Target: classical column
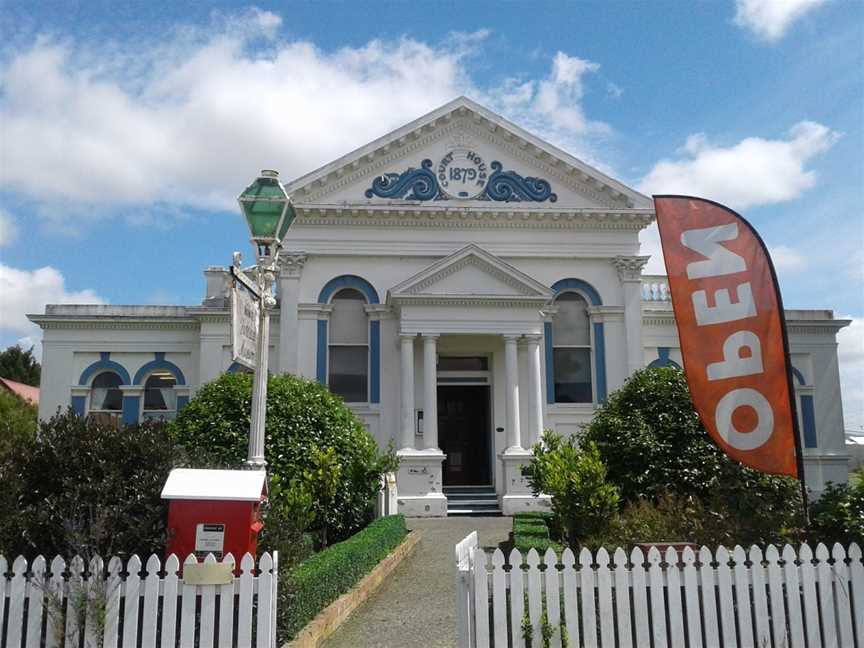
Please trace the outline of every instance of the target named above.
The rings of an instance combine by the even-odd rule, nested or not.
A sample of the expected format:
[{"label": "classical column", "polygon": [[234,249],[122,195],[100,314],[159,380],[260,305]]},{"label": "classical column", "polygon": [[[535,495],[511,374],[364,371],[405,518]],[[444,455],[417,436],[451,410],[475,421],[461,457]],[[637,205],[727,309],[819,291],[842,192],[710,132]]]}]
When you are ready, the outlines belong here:
[{"label": "classical column", "polygon": [[506,417],[505,421],[508,445],[507,451],[521,449],[519,401],[518,366],[518,335],[504,335],[505,347],[505,383]]},{"label": "classical column", "polygon": [[528,397],[529,409],[528,424],[529,428],[525,436],[526,446],[530,447],[541,440],[543,428],[543,408],[541,374],[540,348],[542,336],[538,335],[527,335],[526,341],[528,360]]},{"label": "classical column", "polygon": [[631,375],[644,366],[644,356],[642,336],[642,292],[641,275],[642,269],[648,260],[649,256],[617,256],[612,261],[617,270],[623,286],[627,360],[627,375]]},{"label": "classical column", "polygon": [[413,449],[415,436],[414,407],[414,334],[400,334],[401,348],[401,449]]},{"label": "classical column", "polygon": [[423,334],[424,364],[424,448],[438,450],[437,405],[437,343],[438,335],[428,334]]},{"label": "classical column", "polygon": [[278,293],[280,307],[279,326],[279,342],[278,369],[280,373],[289,373],[297,375],[301,373],[298,361],[298,339],[299,335],[298,308],[299,285],[302,270],[307,258],[306,254],[291,252],[282,252],[278,260],[279,266]]}]

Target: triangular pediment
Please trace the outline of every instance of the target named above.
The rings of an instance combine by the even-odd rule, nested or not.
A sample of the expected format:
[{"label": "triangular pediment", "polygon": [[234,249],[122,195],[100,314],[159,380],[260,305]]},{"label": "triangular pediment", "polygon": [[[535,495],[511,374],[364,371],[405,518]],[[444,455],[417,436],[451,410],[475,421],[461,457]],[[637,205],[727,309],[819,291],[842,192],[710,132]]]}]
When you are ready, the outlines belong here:
[{"label": "triangular pediment", "polygon": [[389,299],[397,301],[425,298],[440,298],[513,299],[545,302],[552,298],[552,290],[476,245],[471,244],[435,263],[389,290]]},{"label": "triangular pediment", "polygon": [[533,208],[576,209],[610,209],[651,208],[650,199],[465,97],[459,97],[430,113],[285,186],[298,207],[317,205],[364,206],[372,205],[419,204],[458,207],[494,206],[501,209]]}]

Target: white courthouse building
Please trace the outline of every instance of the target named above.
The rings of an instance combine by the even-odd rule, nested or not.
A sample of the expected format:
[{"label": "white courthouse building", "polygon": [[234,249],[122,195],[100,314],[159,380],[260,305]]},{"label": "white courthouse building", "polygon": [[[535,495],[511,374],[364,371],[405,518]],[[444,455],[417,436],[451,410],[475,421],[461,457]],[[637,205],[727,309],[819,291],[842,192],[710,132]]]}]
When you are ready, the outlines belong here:
[{"label": "white courthouse building", "polygon": [[[641,273],[648,257],[640,255],[638,234],[654,220],[652,200],[465,98],[459,98],[423,117],[287,185],[298,215],[284,245],[276,286],[278,305],[271,319],[270,366],[273,372],[290,372],[320,381],[345,399],[382,446],[392,439],[403,457],[398,477],[399,509],[409,515],[444,515],[449,511],[500,507],[506,513],[543,505],[532,497],[518,470],[545,427],[571,435],[631,373],[645,366],[681,365],[679,345],[665,278]],[[172,418],[202,384],[236,368],[231,361],[227,269],[206,268],[206,293],[198,306],[51,305],[31,319],[44,329],[40,417],[50,417],[59,407],[117,417],[130,424],[148,417]],[[826,481],[845,482],[847,473],[835,333],[849,323],[824,310],[786,311],[809,488],[820,491]]]}]

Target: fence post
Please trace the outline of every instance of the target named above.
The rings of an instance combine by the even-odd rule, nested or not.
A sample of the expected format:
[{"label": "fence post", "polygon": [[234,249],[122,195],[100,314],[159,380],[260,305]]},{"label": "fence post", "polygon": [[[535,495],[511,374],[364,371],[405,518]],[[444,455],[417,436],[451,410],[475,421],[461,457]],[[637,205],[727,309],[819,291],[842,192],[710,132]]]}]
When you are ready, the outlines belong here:
[{"label": "fence post", "polygon": [[455,549],[456,567],[456,596],[457,618],[457,635],[459,648],[474,648],[473,635],[471,631],[473,612],[473,589],[471,585],[473,578],[471,567],[470,556],[471,549],[478,544],[476,531],[474,531],[456,545]]}]

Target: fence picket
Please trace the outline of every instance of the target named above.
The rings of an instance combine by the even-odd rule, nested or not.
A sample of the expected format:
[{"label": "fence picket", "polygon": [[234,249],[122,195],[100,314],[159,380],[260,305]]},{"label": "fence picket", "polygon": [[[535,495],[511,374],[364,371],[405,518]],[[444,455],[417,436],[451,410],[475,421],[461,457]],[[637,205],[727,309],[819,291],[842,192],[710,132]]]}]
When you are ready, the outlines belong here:
[{"label": "fence picket", "polygon": [[832,556],[834,563],[832,568],[834,575],[835,597],[838,626],[838,632],[841,646],[854,646],[851,612],[851,591],[849,579],[849,570],[846,564],[846,553],[842,545],[835,543],[832,549]]},{"label": "fence picket", "polygon": [[833,587],[833,576],[831,566],[827,563],[830,556],[827,547],[822,543],[818,543],[815,555],[818,562],[816,567],[818,587],[821,605],[823,612],[821,616],[823,635],[825,644],[830,647],[837,646],[837,630],[834,612],[835,606]]},{"label": "fence picket", "polygon": [[69,586],[66,609],[66,621],[64,635],[64,648],[77,648],[80,637],[79,632],[83,632],[83,619],[80,615],[79,597],[83,590],[83,581],[84,563],[82,557],[75,555],[69,563]]},{"label": "fence picket", "polygon": [[488,589],[487,555],[481,548],[471,550],[472,562],[474,569],[474,601],[476,613],[476,648],[489,648],[489,612]]},{"label": "fence picket", "polygon": [[739,648],[756,648],[753,633],[753,623],[750,600],[750,571],[746,565],[747,557],[746,553],[740,545],[736,545],[732,554],[734,565],[733,570],[735,590],[735,603],[738,615]]},{"label": "fence picket", "polygon": [[154,554],[149,557],[146,563],[144,583],[143,608],[141,634],[141,648],[155,648],[156,644],[159,594],[159,572],[161,565],[159,558]]},{"label": "fence picket", "polygon": [[769,594],[771,622],[775,644],[779,646],[788,646],[786,613],[784,604],[782,570],[779,563],[780,557],[778,550],[774,545],[769,545],[766,550],[765,557],[767,564],[768,596]]},{"label": "fence picket", "polygon": [[634,627],[637,647],[650,646],[650,628],[648,606],[648,594],[646,590],[646,583],[645,556],[640,548],[635,547],[630,555],[633,597]]},{"label": "fence picket", "polygon": [[542,603],[539,565],[540,561],[538,552],[532,547],[527,554],[526,562],[528,566],[527,574],[528,606],[528,613],[532,631],[532,646],[540,646],[541,637],[540,618],[542,614]]},{"label": "fence picket", "polygon": [[494,644],[497,648],[507,648],[508,644],[507,637],[507,608],[506,575],[504,569],[505,558],[501,549],[496,549],[491,560],[493,568],[492,577]]},{"label": "fence picket", "polygon": [[140,575],[142,564],[141,559],[134,553],[129,559],[126,567],[127,575],[125,583],[125,597],[122,648],[136,648],[138,637],[138,628],[140,601]]},{"label": "fence picket", "polygon": [[678,566],[678,551],[672,547],[668,547],[665,555],[667,583],[667,598],[669,614],[668,623],[670,646],[685,646],[684,621],[683,617],[684,613],[681,597],[681,578]]},{"label": "fence picket", "polygon": [[732,572],[729,565],[730,557],[728,550],[721,545],[715,553],[717,565],[718,598],[721,617],[721,625],[722,637],[724,646],[738,646],[735,619],[732,580]]},{"label": "fence picket", "polygon": [[597,648],[598,644],[596,614],[594,593],[595,589],[595,580],[592,565],[592,557],[589,549],[583,548],[579,556],[580,570],[579,574],[580,578],[581,617],[582,623],[583,639],[585,648]]},{"label": "fence picket", "polygon": [[577,576],[574,568],[575,557],[570,547],[564,549],[561,560],[563,568],[562,573],[564,606],[565,626],[567,630],[569,645],[575,646],[579,645],[579,626]]},{"label": "fence picket", "polygon": [[615,551],[613,558],[615,566],[613,575],[614,581],[615,607],[617,619],[618,635],[618,648],[632,648],[631,610],[628,577],[627,556],[623,549],[619,547]]},{"label": "fence picket", "polygon": [[272,581],[276,576],[273,571],[273,559],[270,553],[266,552],[260,556],[258,563],[259,574],[258,579],[258,599],[257,612],[256,643],[258,648],[271,648],[275,643],[275,636],[272,632],[271,614],[272,608]]},{"label": "fence picket", "polygon": [[[219,587],[220,604],[219,609],[219,648],[230,648],[233,644],[234,614],[234,582],[232,578],[232,581]],[[223,564],[230,564],[233,573],[236,563],[233,554],[229,552],[223,556]]]},{"label": "fence picket", "polygon": [[109,560],[107,568],[107,577],[105,589],[106,595],[106,604],[104,634],[104,645],[113,647],[117,645],[119,633],[119,627],[121,596],[121,573],[123,569],[123,562],[119,557],[115,556]]},{"label": "fence picket", "polygon": [[8,620],[8,627],[6,643],[6,648],[19,648],[22,640],[24,606],[26,586],[26,575],[28,564],[24,557],[18,556],[13,563],[10,587],[10,598]]},{"label": "fence picket", "polygon": [[246,553],[241,559],[240,565],[241,569],[240,578],[238,586],[239,596],[239,608],[237,638],[237,648],[251,648],[252,613],[253,593],[253,578],[254,560],[250,554]]},{"label": "fence picket", "polygon": [[26,627],[26,646],[36,648],[40,647],[43,612],[43,602],[45,595],[45,576],[46,562],[43,556],[39,555],[34,560],[31,566],[32,575],[30,579],[29,598]]},{"label": "fence picket", "polygon": [[522,633],[522,620],[524,613],[524,609],[525,591],[523,585],[523,578],[524,572],[522,568],[523,558],[520,552],[515,548],[510,551],[509,562],[511,567],[510,576],[510,601],[511,615],[510,622],[512,646],[515,648],[524,648],[525,642]]},{"label": "fence picket", "polygon": [[599,629],[602,648],[614,648],[615,644],[614,611],[613,612],[611,574],[608,566],[610,561],[608,553],[605,548],[600,547],[596,556],[597,568],[596,572],[597,580]]},{"label": "fence picket", "polygon": [[699,557],[698,584],[701,589],[702,599],[701,609],[704,626],[704,642],[705,648],[721,648],[720,636],[717,613],[717,606],[715,589],[716,581],[716,573],[713,565],[714,559],[709,549],[704,546],[699,549]]},{"label": "fence picket", "polygon": [[683,566],[684,603],[686,608],[686,623],[690,648],[702,648],[702,637],[700,615],[698,573],[695,566],[696,557],[691,547],[684,547],[681,558]]},{"label": "fence picket", "polygon": [[862,563],[862,551],[858,544],[853,542],[849,547],[848,552],[848,556],[851,562],[849,566],[850,576],[850,583],[852,591],[853,600],[856,605],[856,611],[853,615],[857,637],[860,648],[864,645],[864,563]]},{"label": "fence picket", "polygon": [[800,571],[800,578],[802,590],[804,618],[806,630],[807,646],[819,646],[821,642],[818,612],[818,601],[816,591],[816,575],[812,564],[813,556],[811,548],[805,542],[799,551]]},{"label": "fence picket", "polygon": [[786,586],[786,599],[788,614],[788,632],[789,648],[806,648],[801,605],[801,595],[800,572],[797,563],[797,557],[793,547],[787,544],[782,550],[783,568],[783,573]]},{"label": "fence picket", "polygon": [[90,560],[86,584],[86,607],[84,631],[84,646],[96,646],[101,639],[98,635],[100,628],[100,622],[97,618],[99,606],[97,597],[104,596],[104,585],[103,581],[104,563],[101,557],[95,555]]},{"label": "fence picket", "polygon": [[[6,576],[8,569],[8,562],[4,556],[0,555],[0,619],[5,618],[5,609],[9,585]],[[2,636],[0,636],[0,640],[2,640]]]},{"label": "fence picket", "polygon": [[[189,584],[183,579],[181,588],[180,613],[180,646],[194,646],[195,638],[195,629],[196,621],[195,616],[196,604],[197,586]],[[184,561],[184,567],[187,565],[197,565],[197,559],[193,554],[189,554]],[[250,602],[250,613],[251,611],[251,600]]]},{"label": "fence picket", "polygon": [[[58,648],[63,638],[63,615],[65,604],[65,587],[64,572],[66,568],[66,563],[61,556],[55,556],[51,563],[51,574],[47,602],[46,627],[45,648]],[[5,571],[6,560],[0,557],[0,567]],[[0,603],[0,612],[2,612],[2,603]]]},{"label": "fence picket", "polygon": [[663,581],[663,573],[661,565],[662,557],[656,546],[652,546],[648,552],[647,561],[649,565],[648,573],[649,581],[650,609],[653,633],[653,642],[654,648],[667,648],[667,630]]},{"label": "fence picket", "polygon": [[180,568],[178,555],[172,554],[165,560],[165,569],[166,573],[163,586],[163,599],[161,633],[161,648],[174,648],[177,635],[177,609],[179,580],[177,574]]},{"label": "fence picket", "polygon": [[754,544],[749,551],[750,570],[752,585],[753,614],[756,630],[755,642],[758,647],[771,646],[771,635],[765,572],[763,565],[763,555],[761,549]]},{"label": "fence picket", "polygon": [[[202,587],[200,597],[199,639],[198,644],[199,648],[212,648],[214,644],[215,624],[215,588],[211,587]],[[212,565],[218,563],[215,557],[212,553],[208,553],[202,562],[206,565]]]},{"label": "fence picket", "polygon": [[553,629],[553,633],[550,639],[550,644],[551,648],[561,648],[562,643],[560,630],[561,626],[560,619],[560,599],[559,576],[557,565],[557,554],[550,548],[548,548],[544,555],[544,563],[546,567],[544,574],[544,590],[546,595],[547,617],[548,623]]}]

